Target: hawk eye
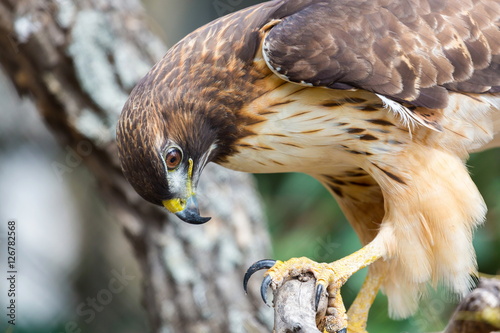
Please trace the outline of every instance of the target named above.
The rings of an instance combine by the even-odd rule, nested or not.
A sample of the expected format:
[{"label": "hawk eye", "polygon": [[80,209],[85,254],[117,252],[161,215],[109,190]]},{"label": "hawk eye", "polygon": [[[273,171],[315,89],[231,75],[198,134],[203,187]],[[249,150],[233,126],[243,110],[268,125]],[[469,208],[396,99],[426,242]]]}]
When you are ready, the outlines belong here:
[{"label": "hawk eye", "polygon": [[165,158],[165,160],[168,170],[174,170],[179,165],[182,160],[182,152],[177,148],[170,148],[167,152]]}]

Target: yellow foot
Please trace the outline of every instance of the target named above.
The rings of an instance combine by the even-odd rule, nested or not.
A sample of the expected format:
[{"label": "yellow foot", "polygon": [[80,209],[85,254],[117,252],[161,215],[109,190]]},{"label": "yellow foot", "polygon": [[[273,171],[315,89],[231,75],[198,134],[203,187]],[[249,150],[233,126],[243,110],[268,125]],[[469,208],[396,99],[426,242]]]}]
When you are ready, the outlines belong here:
[{"label": "yellow foot", "polygon": [[[346,257],[332,263],[318,263],[304,257],[300,258],[293,258],[284,262],[267,259],[256,262],[249,268],[244,278],[244,289],[247,290],[247,283],[252,274],[261,269],[268,269],[261,286],[261,296],[267,305],[267,289],[272,285],[274,289],[278,288],[287,280],[306,273],[312,273],[316,280],[316,284],[315,305],[317,309],[322,295],[327,291],[329,299],[326,322],[326,332],[345,332],[347,327],[347,316],[340,292],[340,288],[352,274],[376,261],[385,254],[384,248],[376,239],[358,251]],[[366,324],[366,320],[359,320],[363,322],[358,325],[349,325],[351,332],[362,332]]]},{"label": "yellow foot", "polygon": [[274,289],[279,288],[287,279],[296,277],[302,274],[309,272],[313,274],[316,280],[317,287],[316,296],[316,307],[322,293],[330,286],[339,288],[345,282],[335,271],[333,265],[325,263],[317,263],[305,257],[300,258],[293,258],[285,262],[268,259],[258,261],[251,266],[245,275],[244,282],[244,287],[246,292],[248,281],[251,275],[257,271],[263,269],[268,269],[264,276],[264,279],[261,288],[261,296],[267,305],[267,289],[272,285]]},{"label": "yellow foot", "polygon": [[273,289],[277,289],[286,281],[306,273],[312,273],[316,280],[315,307],[317,312],[319,303],[326,290],[328,290],[329,297],[327,315],[331,315],[329,319],[326,323],[327,328],[325,332],[347,333],[347,315],[340,293],[340,287],[344,284],[347,279],[342,275],[337,273],[335,264],[318,263],[304,257],[300,258],[293,258],[285,262],[266,259],[257,262],[250,267],[245,275],[244,282],[244,287],[246,292],[248,280],[252,274],[261,269],[268,269],[261,286],[261,296],[267,305],[267,289],[272,285]]}]

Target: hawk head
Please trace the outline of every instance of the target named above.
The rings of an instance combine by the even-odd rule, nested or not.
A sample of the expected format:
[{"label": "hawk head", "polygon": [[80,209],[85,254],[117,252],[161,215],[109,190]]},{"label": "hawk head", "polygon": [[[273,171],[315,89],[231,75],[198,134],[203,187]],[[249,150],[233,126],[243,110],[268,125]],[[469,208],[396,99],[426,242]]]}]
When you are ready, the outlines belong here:
[{"label": "hawk head", "polygon": [[[207,222],[210,218],[200,216],[196,196],[197,184],[201,173],[207,163],[216,157],[217,137],[216,127],[210,122],[210,117],[205,116],[205,112],[200,112],[201,104],[196,102],[189,102],[189,93],[177,94],[161,85],[151,85],[147,76],[133,91],[125,105],[117,127],[117,140],[119,155],[124,175],[137,192],[145,199],[154,204],[163,206],[187,223],[198,224]],[[158,91],[150,87],[160,87]]]},{"label": "hawk head", "polygon": [[[242,111],[245,105],[264,92],[264,88],[257,88],[253,82],[269,75],[271,71],[252,65],[260,42],[260,36],[255,29],[267,20],[267,16],[254,15],[250,25],[241,25],[240,29],[221,29],[225,26],[233,26],[242,20],[235,14],[215,21],[193,32],[169,49],[167,53],[133,89],[123,109],[117,128],[117,141],[122,168],[126,178],[143,198],[155,204],[163,206],[186,222],[198,224],[209,220],[199,216],[195,193],[200,174],[207,163],[211,161],[218,163],[225,162],[240,149],[236,142],[243,137],[256,134],[247,125],[255,122],[254,117]],[[218,38],[206,38],[215,34]]]}]

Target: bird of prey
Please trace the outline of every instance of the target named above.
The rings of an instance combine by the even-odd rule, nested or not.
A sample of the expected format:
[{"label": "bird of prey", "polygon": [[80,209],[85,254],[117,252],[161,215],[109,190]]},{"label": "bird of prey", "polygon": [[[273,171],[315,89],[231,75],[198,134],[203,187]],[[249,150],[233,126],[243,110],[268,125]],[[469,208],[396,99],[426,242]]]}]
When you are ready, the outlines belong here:
[{"label": "bird of prey", "polygon": [[379,288],[388,296],[391,317],[407,317],[417,309],[419,299],[429,284],[442,283],[458,294],[468,292],[476,266],[475,253],[471,242],[474,228],[484,221],[486,207],[465,166],[469,152],[500,145],[500,0],[274,0],[254,6],[218,19],[194,31],[174,46],[135,87],[124,107],[117,128],[117,141],[124,175],[141,196],[152,203],[163,206],[186,222],[200,224],[209,220],[200,215],[197,205],[196,189],[200,174],[207,163],[214,162],[231,169],[254,173],[303,172],[319,180],[333,195],[363,244],[361,249],[349,256],[328,264],[302,258],[281,262],[262,262],[252,269],[272,266],[265,274],[264,284],[279,285],[291,271],[313,272],[320,291],[335,290],[360,268],[370,265],[367,279],[348,313],[348,324],[350,332],[364,332],[369,308]]}]

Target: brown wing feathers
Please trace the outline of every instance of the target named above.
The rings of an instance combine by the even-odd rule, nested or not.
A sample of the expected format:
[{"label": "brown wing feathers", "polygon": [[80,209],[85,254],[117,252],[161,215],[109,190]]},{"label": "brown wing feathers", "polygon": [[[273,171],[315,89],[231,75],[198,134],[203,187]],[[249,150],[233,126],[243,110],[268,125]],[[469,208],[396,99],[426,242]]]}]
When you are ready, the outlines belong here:
[{"label": "brown wing feathers", "polygon": [[476,1],[451,0],[445,1],[387,1],[337,0],[333,1],[316,1],[299,12],[286,17],[269,32],[264,43],[264,52],[269,65],[280,75],[290,81],[340,89],[355,87],[381,94],[397,101],[405,101],[415,105],[434,109],[446,107],[448,98],[448,90],[476,93],[495,92],[500,88],[500,0]]}]

